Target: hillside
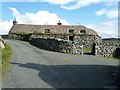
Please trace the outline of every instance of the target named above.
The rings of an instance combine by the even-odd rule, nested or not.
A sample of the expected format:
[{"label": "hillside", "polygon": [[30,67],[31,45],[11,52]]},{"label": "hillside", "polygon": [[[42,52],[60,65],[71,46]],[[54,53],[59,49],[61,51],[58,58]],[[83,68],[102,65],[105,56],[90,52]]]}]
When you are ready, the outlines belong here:
[{"label": "hillside", "polygon": [[104,41],[102,42],[113,43],[120,43],[120,38],[106,38],[102,39]]}]

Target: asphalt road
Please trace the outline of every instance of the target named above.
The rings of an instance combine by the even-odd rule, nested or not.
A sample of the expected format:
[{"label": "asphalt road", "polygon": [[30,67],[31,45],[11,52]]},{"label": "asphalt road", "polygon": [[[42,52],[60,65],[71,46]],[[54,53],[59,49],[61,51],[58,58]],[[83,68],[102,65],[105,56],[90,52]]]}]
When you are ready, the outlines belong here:
[{"label": "asphalt road", "polygon": [[37,47],[32,46],[29,44],[24,42],[9,40],[5,41],[12,47],[13,53],[12,61],[10,62],[11,66],[10,70],[3,83],[3,88],[106,88],[110,86],[111,86],[110,83],[107,82],[112,81],[112,79],[111,75],[114,70],[116,65],[118,65],[118,61],[101,57],[89,55],[82,55],[84,56],[78,55],[64,54],[62,53],[52,52],[36,48]]}]

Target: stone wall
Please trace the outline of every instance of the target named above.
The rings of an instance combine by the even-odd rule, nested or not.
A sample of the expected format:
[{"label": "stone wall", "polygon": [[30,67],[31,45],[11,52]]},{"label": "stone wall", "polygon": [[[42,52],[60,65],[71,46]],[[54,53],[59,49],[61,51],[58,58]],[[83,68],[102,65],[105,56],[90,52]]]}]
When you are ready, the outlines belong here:
[{"label": "stone wall", "polygon": [[78,34],[74,35],[70,34],[72,35],[67,34],[69,35],[65,34],[60,34],[62,35],[58,34],[46,35],[37,35],[33,34],[32,36],[31,34],[31,38],[53,38],[67,40],[68,41],[69,40],[69,36],[74,36],[74,42],[80,43],[79,44],[84,46],[86,49],[86,47],[89,48],[87,47],[91,48],[91,46],[92,46],[94,42],[101,43],[102,43],[102,41],[101,37],[100,37],[97,35],[80,35]]},{"label": "stone wall", "polygon": [[68,40],[68,39],[67,35],[63,34],[51,34],[47,33],[49,34],[45,33],[47,34],[33,34],[32,33],[31,38],[54,38],[59,39]]},{"label": "stone wall", "polygon": [[[111,57],[115,55],[116,53],[116,51],[115,53],[116,49],[120,48],[120,44],[118,43],[114,44],[106,43],[96,43],[95,50],[95,54],[100,56],[109,57],[110,56]],[[117,52],[117,54],[118,54],[118,53]],[[119,53],[119,55],[120,55],[120,54]]]},{"label": "stone wall", "polygon": [[22,34],[24,35],[20,34],[9,34],[8,37],[10,39],[21,40],[25,41],[29,41],[31,37],[31,34],[25,34],[27,35]]},{"label": "stone wall", "polygon": [[76,54],[83,54],[83,49],[79,43],[73,43],[73,42],[60,39],[48,38],[42,38],[44,37],[40,38],[41,37],[37,38],[31,38],[30,42],[31,44],[40,48],[52,51],[65,53]]},{"label": "stone wall", "polygon": [[100,37],[97,35],[83,35],[75,34],[77,35],[69,34],[37,34],[39,35],[35,34],[24,35],[20,34],[9,34],[9,38],[14,39],[28,41],[32,39],[33,38],[54,38],[52,39],[56,38],[54,39],[60,39],[64,40],[69,41],[69,36],[74,36],[74,42],[80,43],[79,44],[84,46],[86,49],[86,47],[89,48],[87,47],[91,48],[91,46],[92,46],[94,42],[101,43],[102,41],[101,37]]},{"label": "stone wall", "polygon": [[[83,47],[81,48],[82,44],[84,47],[85,48],[92,48],[92,54],[99,55],[99,56],[103,56],[107,57],[112,56],[116,54],[119,58],[120,56],[120,51],[119,53],[120,47],[120,43],[112,43],[102,42],[102,41],[101,37],[93,35],[75,35],[74,38],[74,42],[68,40],[70,35],[60,34],[38,34],[40,35],[33,34],[25,35],[13,34],[9,34],[9,38],[21,40],[29,41],[31,44],[36,46],[40,48],[52,51],[65,53],[76,54],[83,54]],[[94,44],[92,43],[95,43],[95,46],[93,46]]]},{"label": "stone wall", "polygon": [[79,42],[79,44],[83,44],[85,48],[89,48],[87,47],[92,48],[93,43],[102,43],[102,41],[101,37],[100,37],[96,35],[76,35],[75,38],[75,42]]}]

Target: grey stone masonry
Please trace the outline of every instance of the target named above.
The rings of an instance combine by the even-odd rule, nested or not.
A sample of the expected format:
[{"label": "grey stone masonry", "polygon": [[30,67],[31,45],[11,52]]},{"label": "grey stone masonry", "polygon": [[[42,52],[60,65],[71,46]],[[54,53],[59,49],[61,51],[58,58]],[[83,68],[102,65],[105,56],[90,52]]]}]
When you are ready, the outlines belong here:
[{"label": "grey stone masonry", "polygon": [[79,42],[79,44],[83,44],[85,48],[89,48],[87,47],[91,48],[94,42],[95,43],[102,43],[102,41],[101,37],[100,37],[96,35],[76,35],[75,38],[75,42]]},{"label": "grey stone masonry", "polygon": [[108,43],[97,43],[95,47],[95,54],[98,55],[106,57],[112,56],[110,57],[114,56],[114,53],[117,48],[120,48],[120,44],[119,43],[113,44],[115,45]]},{"label": "grey stone masonry", "polygon": [[41,37],[37,38],[31,38],[30,42],[31,44],[40,48],[52,51],[65,53],[74,54],[83,54],[83,46],[76,42],[77,43],[74,42],[65,40],[52,38],[46,38],[48,37],[44,38],[46,37],[42,38],[44,37],[40,38]]},{"label": "grey stone masonry", "polygon": [[94,42],[95,43],[102,43],[102,41],[101,37],[100,37],[97,35],[85,35],[75,34],[77,35],[71,34],[30,34],[26,35],[18,34],[9,34],[9,38],[13,39],[22,40],[28,41],[32,39],[33,38],[46,38],[61,39],[67,41],[69,40],[70,42],[69,37],[69,36],[73,36],[73,39],[74,43],[79,43],[79,44],[84,46],[84,48],[89,48],[87,47],[91,48]]}]

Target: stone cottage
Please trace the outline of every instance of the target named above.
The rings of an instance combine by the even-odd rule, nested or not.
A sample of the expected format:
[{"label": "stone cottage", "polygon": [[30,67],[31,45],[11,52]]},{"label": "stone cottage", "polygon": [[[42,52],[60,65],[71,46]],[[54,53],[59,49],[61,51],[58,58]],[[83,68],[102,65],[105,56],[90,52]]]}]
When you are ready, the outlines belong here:
[{"label": "stone cottage", "polygon": [[[84,48],[80,49],[82,45],[85,48],[92,48],[94,42],[95,43],[101,43],[102,41],[101,37],[99,36],[95,30],[91,29],[81,25],[61,25],[63,24],[59,21],[56,25],[38,25],[22,24],[18,24],[16,20],[14,20],[13,23],[13,25],[10,30],[9,34],[9,38],[14,39],[23,40],[28,41],[34,45],[44,49],[50,50],[58,52],[71,53],[73,54],[74,53],[78,54],[83,53],[83,49]],[[96,51],[92,50],[90,51],[94,52]]]},{"label": "stone cottage", "polygon": [[[108,56],[112,56],[114,52],[119,45],[115,46],[107,45],[103,43],[101,38],[97,33],[95,30],[91,29],[81,25],[61,25],[63,24],[59,21],[56,25],[38,25],[22,24],[18,24],[16,20],[14,20],[13,23],[13,25],[10,30],[9,34],[9,38],[13,39],[24,40],[30,42],[31,44],[41,48],[57,52],[69,53],[74,54],[83,54],[84,50],[82,49],[87,48],[91,48],[91,52],[95,55]],[[116,48],[113,48],[114,47]],[[112,48],[114,49],[111,49]]]},{"label": "stone cottage", "polygon": [[42,38],[40,37],[52,38],[65,40],[73,42],[77,42],[82,45],[82,44],[87,47],[92,45],[92,44],[96,42],[100,42],[102,41],[101,37],[99,37],[96,31],[81,25],[61,25],[63,24],[59,21],[56,25],[35,25],[21,24],[17,24],[17,20],[13,21],[13,25],[11,29],[10,30],[9,34],[9,38],[19,39],[20,40],[24,40],[28,41],[32,39],[30,38]]}]

